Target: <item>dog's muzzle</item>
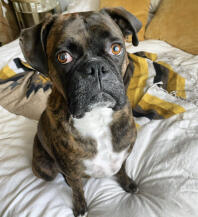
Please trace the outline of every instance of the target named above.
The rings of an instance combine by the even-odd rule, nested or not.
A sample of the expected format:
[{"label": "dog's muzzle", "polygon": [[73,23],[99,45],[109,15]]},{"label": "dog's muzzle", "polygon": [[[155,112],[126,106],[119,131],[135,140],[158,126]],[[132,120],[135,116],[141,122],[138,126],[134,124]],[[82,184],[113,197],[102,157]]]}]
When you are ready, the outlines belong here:
[{"label": "dog's muzzle", "polygon": [[121,74],[117,68],[113,64],[108,64],[106,60],[101,58],[97,59],[93,58],[90,60],[82,63],[73,71],[67,86],[67,92],[69,107],[71,114],[76,118],[81,118],[85,113],[89,111],[95,106],[102,106],[111,108],[115,110],[119,110],[125,105],[126,101],[126,97],[125,90]]}]

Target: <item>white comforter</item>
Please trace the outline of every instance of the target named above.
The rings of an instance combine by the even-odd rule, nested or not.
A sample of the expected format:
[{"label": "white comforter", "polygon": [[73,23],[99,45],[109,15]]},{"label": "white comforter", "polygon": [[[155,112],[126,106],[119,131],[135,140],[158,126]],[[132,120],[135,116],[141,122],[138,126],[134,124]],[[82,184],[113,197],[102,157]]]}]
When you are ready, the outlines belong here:
[{"label": "white comforter", "polygon": [[[124,192],[113,179],[90,179],[84,184],[85,195],[89,209],[89,217],[198,217],[198,211],[198,109],[195,108],[184,113],[165,120],[153,120],[144,125],[138,132],[138,137],[133,150],[127,162],[127,173],[139,184],[140,193],[133,195]],[[53,182],[46,182],[37,178],[32,174],[31,167],[32,150],[33,138],[36,131],[36,122],[10,113],[0,106],[0,217],[73,217],[71,197],[71,190],[64,181],[63,177],[59,174]],[[139,47],[135,48],[128,47],[129,51],[133,52],[142,50],[157,53],[159,54],[159,59],[169,62],[176,68],[181,68],[183,75],[189,78],[192,84],[192,88],[194,92],[191,102],[197,105],[198,67],[198,56],[192,56],[172,47],[165,42],[152,40],[141,42]],[[16,41],[0,49],[0,67],[8,61],[12,57],[21,55],[18,45],[18,41]]]}]

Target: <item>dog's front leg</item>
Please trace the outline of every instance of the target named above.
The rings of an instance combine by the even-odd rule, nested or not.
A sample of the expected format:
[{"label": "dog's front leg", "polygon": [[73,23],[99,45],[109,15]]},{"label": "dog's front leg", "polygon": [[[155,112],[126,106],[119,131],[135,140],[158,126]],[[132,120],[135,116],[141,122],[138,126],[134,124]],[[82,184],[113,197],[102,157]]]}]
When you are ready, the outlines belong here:
[{"label": "dog's front leg", "polygon": [[121,169],[119,171],[115,176],[116,176],[119,183],[123,189],[127,192],[133,193],[137,193],[138,191],[138,187],[136,183],[130,178],[128,176],[125,169],[126,160],[122,165]]},{"label": "dog's front leg", "polygon": [[53,149],[53,153],[56,158],[56,162],[59,168],[59,170],[63,175],[67,184],[72,188],[73,196],[73,208],[74,216],[77,217],[87,217],[87,206],[84,195],[82,179],[82,175],[81,164],[77,159],[78,155],[71,149],[72,145],[67,142],[61,142],[54,145]]},{"label": "dog's front leg", "polygon": [[77,177],[65,177],[66,181],[72,189],[73,193],[73,208],[74,216],[77,217],[87,217],[87,212],[88,210],[86,202],[84,195],[82,180],[81,178]]}]

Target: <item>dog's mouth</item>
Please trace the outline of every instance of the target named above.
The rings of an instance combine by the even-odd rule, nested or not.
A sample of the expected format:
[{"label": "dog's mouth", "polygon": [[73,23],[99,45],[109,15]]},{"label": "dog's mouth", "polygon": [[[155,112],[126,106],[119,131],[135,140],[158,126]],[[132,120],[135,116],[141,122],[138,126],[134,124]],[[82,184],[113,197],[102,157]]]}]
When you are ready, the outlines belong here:
[{"label": "dog's mouth", "polygon": [[114,99],[114,97],[110,94],[105,92],[101,92],[97,95],[93,96],[90,100],[90,104],[88,105],[88,109],[91,110],[96,107],[104,107],[111,108],[113,109],[116,105],[116,99]]},{"label": "dog's mouth", "polygon": [[110,94],[105,92],[101,92],[96,95],[94,95],[87,101],[86,102],[78,101],[78,99],[73,101],[70,105],[70,111],[72,115],[73,118],[77,118],[78,119],[83,117],[86,112],[90,112],[92,110],[97,107],[104,107],[113,109],[115,108],[117,104],[116,99]]}]

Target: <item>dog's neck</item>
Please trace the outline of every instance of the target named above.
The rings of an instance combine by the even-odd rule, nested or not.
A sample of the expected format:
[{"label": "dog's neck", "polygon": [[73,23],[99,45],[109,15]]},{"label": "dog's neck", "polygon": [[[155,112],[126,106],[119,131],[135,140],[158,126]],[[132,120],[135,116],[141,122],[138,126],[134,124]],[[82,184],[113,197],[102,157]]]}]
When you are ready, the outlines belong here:
[{"label": "dog's neck", "polygon": [[111,108],[103,107],[95,107],[90,111],[85,113],[84,117],[79,119],[73,118],[73,123],[74,127],[78,130],[82,137],[89,137],[96,138],[101,136],[99,135],[103,135],[106,130],[106,133],[109,129],[109,126],[113,119],[113,116],[112,116],[114,112]]},{"label": "dog's neck", "polygon": [[85,113],[84,117],[79,119],[74,119],[69,111],[68,104],[64,97],[62,96],[56,88],[52,88],[52,91],[48,99],[48,101],[46,111],[49,115],[51,124],[53,126],[56,128],[60,124],[64,126],[63,128],[68,127],[76,128],[79,133],[83,136],[89,134],[87,133],[92,131],[93,135],[95,131],[99,132],[99,127],[102,131],[102,126],[109,126],[112,122],[116,123],[114,122],[120,121],[121,117],[125,116],[129,117],[128,118],[129,123],[132,119],[132,114],[131,107],[129,103],[129,102],[125,105],[123,109],[118,111],[113,111],[113,109],[106,107],[99,106],[93,107],[93,109],[89,112]]},{"label": "dog's neck", "polygon": [[52,87],[52,91],[50,95],[49,96],[47,103],[46,111],[51,118],[50,119],[52,125],[56,125],[57,123],[64,122],[68,122],[70,117],[70,113],[68,107],[68,105],[65,99],[64,98],[55,87]]}]

